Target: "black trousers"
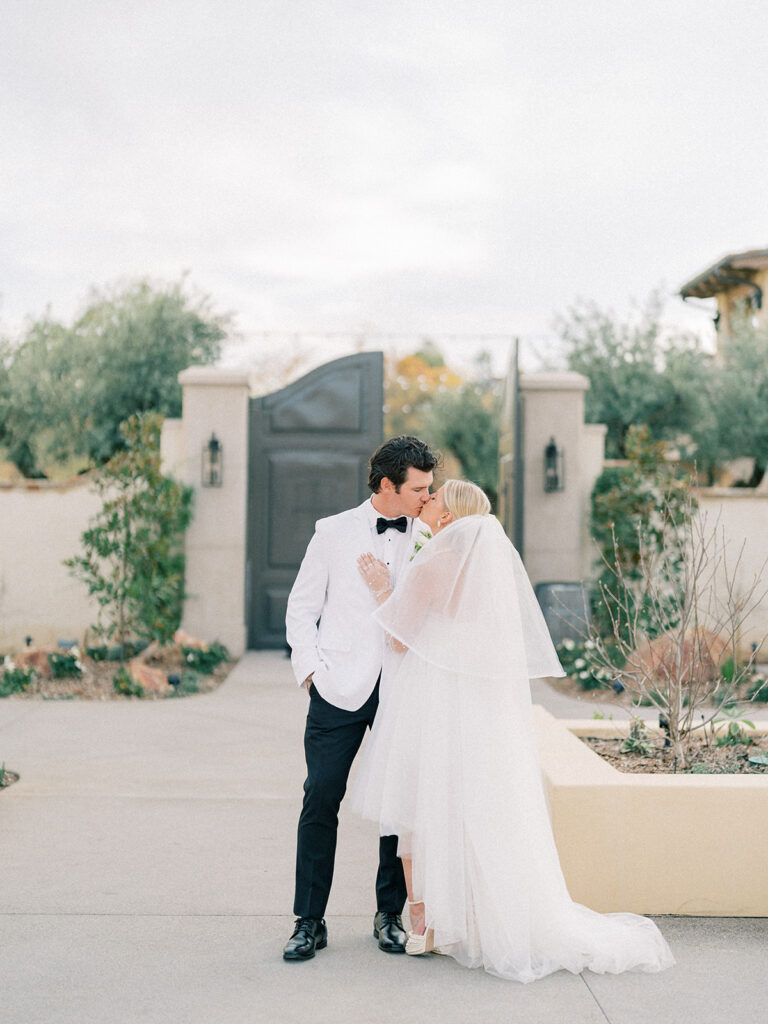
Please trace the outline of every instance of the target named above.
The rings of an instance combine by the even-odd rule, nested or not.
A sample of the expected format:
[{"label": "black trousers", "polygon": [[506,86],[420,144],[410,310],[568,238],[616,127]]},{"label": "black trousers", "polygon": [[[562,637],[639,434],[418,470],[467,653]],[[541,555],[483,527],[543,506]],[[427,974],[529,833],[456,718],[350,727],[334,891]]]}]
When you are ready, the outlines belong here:
[{"label": "black trousers", "polygon": [[[378,705],[379,682],[361,709],[348,712],[325,701],[312,684],[304,740],[307,769],[303,805],[298,826],[294,915],[323,919],[332,883],[336,845],[339,807],[346,790],[350,768],[363,740],[365,732],[373,723]],[[407,895],[402,865],[397,855],[397,836],[387,836],[380,839],[376,890],[377,910],[401,913]]]}]

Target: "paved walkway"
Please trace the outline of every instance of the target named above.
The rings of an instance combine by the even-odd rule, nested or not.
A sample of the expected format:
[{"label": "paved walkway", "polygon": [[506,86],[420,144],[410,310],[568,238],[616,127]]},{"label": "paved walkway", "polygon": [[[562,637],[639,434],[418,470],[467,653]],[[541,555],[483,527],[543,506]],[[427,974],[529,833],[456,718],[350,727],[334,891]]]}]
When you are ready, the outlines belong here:
[{"label": "paved walkway", "polygon": [[[295,829],[303,778],[302,730],[306,697],[292,685],[287,659],[279,652],[248,653],[216,694],[162,702],[36,702],[11,699],[0,701],[0,760],[20,773],[22,780],[0,794],[0,1023],[7,1024],[325,1024],[501,1022],[535,1024],[750,1024],[763,1018],[768,939],[768,920],[658,918],[679,962],[664,975],[578,976],[561,973],[526,987],[460,968],[450,958],[389,956],[379,952],[371,935],[376,848],[375,830],[342,809],[336,877],[328,913],[329,946],[310,963],[286,964],[280,949],[290,933]],[[538,683],[535,694],[557,714],[574,715],[570,702]]]}]

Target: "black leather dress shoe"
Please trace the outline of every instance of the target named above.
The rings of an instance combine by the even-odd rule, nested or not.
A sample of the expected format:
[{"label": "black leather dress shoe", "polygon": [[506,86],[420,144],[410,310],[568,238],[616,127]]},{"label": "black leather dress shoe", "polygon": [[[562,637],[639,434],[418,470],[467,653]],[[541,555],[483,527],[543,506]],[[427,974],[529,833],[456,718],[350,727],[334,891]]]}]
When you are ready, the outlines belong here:
[{"label": "black leather dress shoe", "polygon": [[378,945],[381,950],[391,953],[404,953],[407,936],[403,926],[401,916],[392,912],[380,911],[375,914],[373,932],[374,936],[378,941]]},{"label": "black leather dress shoe", "polygon": [[327,946],[327,929],[325,921],[306,917],[296,918],[294,932],[284,948],[283,955],[284,960],[305,960],[314,957],[316,950],[322,949]]}]

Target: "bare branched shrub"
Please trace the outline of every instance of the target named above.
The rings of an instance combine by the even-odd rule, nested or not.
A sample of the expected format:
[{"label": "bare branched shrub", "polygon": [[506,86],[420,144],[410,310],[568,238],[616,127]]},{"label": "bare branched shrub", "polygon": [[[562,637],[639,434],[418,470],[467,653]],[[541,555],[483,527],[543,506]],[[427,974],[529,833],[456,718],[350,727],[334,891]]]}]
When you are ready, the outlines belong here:
[{"label": "bare branched shrub", "polygon": [[[741,683],[753,673],[757,649],[744,661],[738,657],[741,626],[768,593],[761,581],[764,565],[746,585],[736,585],[742,574],[743,545],[734,561],[729,561],[724,535],[718,519],[711,528],[704,516],[696,515],[690,496],[682,505],[665,503],[657,511],[663,544],[638,527],[638,558],[630,576],[618,544],[614,539],[614,558],[605,560],[610,576],[602,576],[601,591],[611,628],[601,636],[594,630],[595,659],[627,688],[632,697],[655,706],[666,721],[670,741],[679,766],[684,769],[692,730],[711,723],[734,699]],[[722,666],[727,658],[733,658],[733,673],[722,674]]]}]

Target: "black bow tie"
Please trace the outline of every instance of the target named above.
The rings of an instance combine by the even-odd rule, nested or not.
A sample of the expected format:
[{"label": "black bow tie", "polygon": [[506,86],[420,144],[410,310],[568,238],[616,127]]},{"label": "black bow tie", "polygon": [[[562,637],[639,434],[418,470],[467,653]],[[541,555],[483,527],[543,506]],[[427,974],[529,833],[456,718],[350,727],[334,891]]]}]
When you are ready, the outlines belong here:
[{"label": "black bow tie", "polygon": [[401,515],[401,517],[391,520],[381,517],[378,518],[376,523],[377,533],[380,534],[384,533],[388,528],[393,528],[402,533],[405,533],[407,528],[407,517]]}]

